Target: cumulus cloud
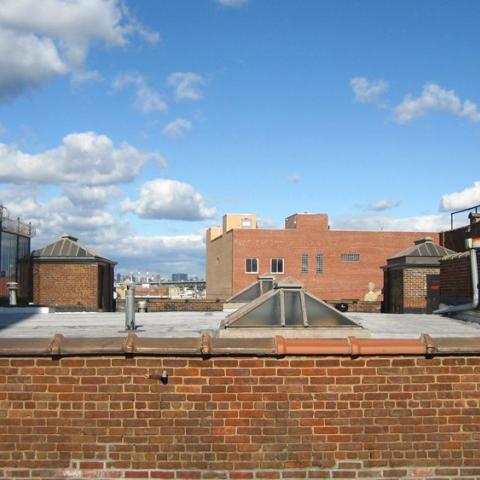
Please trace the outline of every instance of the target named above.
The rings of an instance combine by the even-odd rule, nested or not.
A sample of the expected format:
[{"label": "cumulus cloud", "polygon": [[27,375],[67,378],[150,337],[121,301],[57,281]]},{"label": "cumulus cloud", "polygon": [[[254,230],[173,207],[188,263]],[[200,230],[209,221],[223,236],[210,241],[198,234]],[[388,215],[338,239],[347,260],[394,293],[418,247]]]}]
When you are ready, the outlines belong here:
[{"label": "cumulus cloud", "polygon": [[128,199],[123,202],[123,207],[125,211],[131,211],[144,218],[157,219],[185,220],[190,221],[202,220],[215,217],[217,209],[208,207],[205,198],[189,184],[167,179],[157,179],[144,183],[140,190],[139,200],[133,201]]},{"label": "cumulus cloud", "polygon": [[248,3],[248,0],[217,0],[218,3],[225,6],[232,7],[239,7],[244,5]]},{"label": "cumulus cloud", "polygon": [[167,105],[158,92],[149,86],[141,75],[134,75],[124,74],[116,77],[113,82],[113,86],[114,90],[119,90],[132,85],[135,89],[135,107],[143,113],[148,113],[156,111],[163,112],[167,110]]},{"label": "cumulus cloud", "polygon": [[398,206],[399,206],[400,202],[399,201],[395,201],[388,199],[382,199],[372,203],[368,206],[369,210],[378,211],[382,211],[394,208]]},{"label": "cumulus cloud", "polygon": [[291,183],[295,184],[299,183],[301,179],[300,175],[298,175],[294,174],[287,177],[287,181]]},{"label": "cumulus cloud", "polygon": [[449,228],[449,218],[445,215],[423,215],[397,218],[383,215],[378,215],[359,214],[355,215],[345,215],[334,218],[332,224],[336,229],[353,230],[371,230],[376,231],[380,230],[391,231],[421,231],[425,232],[445,230]]},{"label": "cumulus cloud", "polygon": [[178,271],[185,271],[203,276],[204,268],[204,232],[200,231],[181,235],[147,235],[136,232],[126,220],[118,220],[111,202],[120,194],[115,188],[83,187],[67,186],[58,196],[40,201],[41,189],[22,186],[14,186],[0,192],[0,204],[5,204],[13,218],[18,216],[25,221],[30,221],[37,232],[32,245],[34,249],[41,247],[56,240],[65,233],[75,235],[81,243],[92,248],[102,255],[119,262],[118,269],[124,271],[148,270],[168,274]]},{"label": "cumulus cloud", "polygon": [[17,183],[30,182],[47,184],[60,183],[67,183],[89,185],[105,185],[131,181],[138,175],[145,162],[150,159],[155,159],[162,162],[158,154],[141,151],[124,142],[116,147],[109,137],[92,132],[69,134],[63,138],[62,145],[33,155],[20,150],[14,145],[0,143],[0,181]]},{"label": "cumulus cloud", "polygon": [[469,120],[473,122],[480,122],[480,114],[476,104],[467,99],[463,101],[455,94],[454,90],[447,90],[434,83],[427,83],[424,87],[419,97],[415,98],[411,95],[407,95],[402,102],[394,110],[396,122],[403,124],[407,123],[430,112],[446,112]]},{"label": "cumulus cloud", "polygon": [[[204,273],[204,256],[205,248],[203,232],[183,235],[142,235],[131,231],[128,235],[117,238],[114,234],[113,238],[106,238],[96,248],[118,261],[121,269],[128,271],[132,269],[135,273],[139,269],[160,272],[165,275],[180,271],[196,274],[203,277]],[[115,238],[116,243],[110,243]]]},{"label": "cumulus cloud", "polygon": [[351,79],[350,84],[355,96],[355,100],[362,103],[369,103],[380,104],[380,99],[381,95],[387,91],[389,87],[389,83],[383,80],[372,81],[364,77],[355,77]]},{"label": "cumulus cloud", "polygon": [[178,118],[173,121],[167,124],[162,131],[164,135],[165,135],[174,140],[178,140],[182,138],[184,133],[192,129],[192,124],[188,119]]},{"label": "cumulus cloud", "polygon": [[87,73],[83,71],[92,42],[98,42],[111,47],[127,45],[130,34],[137,34],[143,39],[155,43],[158,39],[158,34],[150,32],[131,15],[121,0],[42,0],[40,9],[38,0],[0,0],[0,100],[5,100],[21,94],[29,89],[41,86],[52,77],[74,72],[79,79]]},{"label": "cumulus cloud", "polygon": [[167,80],[167,85],[171,86],[174,90],[176,100],[200,100],[204,96],[202,88],[206,85],[206,79],[201,75],[191,72],[175,72],[170,75]]},{"label": "cumulus cloud", "polygon": [[460,191],[444,194],[441,199],[440,206],[440,211],[449,211],[465,209],[480,204],[480,181],[475,181],[472,185]]}]

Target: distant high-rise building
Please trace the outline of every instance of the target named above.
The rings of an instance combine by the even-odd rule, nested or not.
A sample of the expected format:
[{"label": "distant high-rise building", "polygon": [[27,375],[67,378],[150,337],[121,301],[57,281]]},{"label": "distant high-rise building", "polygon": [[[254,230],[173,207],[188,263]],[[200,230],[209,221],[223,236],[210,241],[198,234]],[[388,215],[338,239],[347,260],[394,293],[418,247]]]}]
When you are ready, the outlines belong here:
[{"label": "distant high-rise building", "polygon": [[172,276],[172,281],[176,282],[187,281],[188,281],[188,274],[184,273],[173,273]]},{"label": "distant high-rise building", "polygon": [[122,278],[122,277],[120,273],[117,273],[116,278],[116,282],[119,283],[121,282]]}]

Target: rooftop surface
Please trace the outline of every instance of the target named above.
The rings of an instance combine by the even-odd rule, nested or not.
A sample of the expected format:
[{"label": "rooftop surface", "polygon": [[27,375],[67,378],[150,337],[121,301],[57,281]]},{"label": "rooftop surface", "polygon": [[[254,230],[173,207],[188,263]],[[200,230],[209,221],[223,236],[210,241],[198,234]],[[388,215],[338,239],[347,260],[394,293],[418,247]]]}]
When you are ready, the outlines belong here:
[{"label": "rooftop surface", "polygon": [[[50,338],[59,333],[68,338],[78,338],[125,337],[126,333],[124,327],[124,313],[56,313],[34,314],[13,314],[3,311],[0,315],[0,338]],[[480,337],[480,324],[434,315],[408,314],[347,313],[347,316],[367,330],[371,338],[404,339],[416,339],[422,334],[427,334],[433,337]],[[160,312],[154,313],[135,314],[138,328],[135,332],[138,337],[151,338],[170,338],[197,337],[204,332],[213,335],[228,312]],[[325,333],[329,332],[327,326]]]}]

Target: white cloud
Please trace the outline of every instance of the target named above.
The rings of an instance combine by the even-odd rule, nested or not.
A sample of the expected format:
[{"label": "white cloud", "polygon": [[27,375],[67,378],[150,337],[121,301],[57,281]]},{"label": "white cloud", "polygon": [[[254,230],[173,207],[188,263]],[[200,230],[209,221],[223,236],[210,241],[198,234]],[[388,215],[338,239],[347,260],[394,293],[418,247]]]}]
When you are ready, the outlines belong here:
[{"label": "white cloud", "polygon": [[287,177],[287,181],[291,183],[295,184],[299,183],[301,179],[300,175],[298,175],[294,174]]},{"label": "white cloud", "polygon": [[276,229],[278,228],[278,224],[276,220],[271,218],[269,218],[257,217],[257,226],[258,228],[271,229]]},{"label": "white cloud", "polygon": [[65,233],[71,234],[79,238],[80,243],[92,248],[102,255],[119,262],[118,269],[125,271],[147,270],[167,274],[177,271],[183,271],[204,276],[204,231],[199,231],[181,235],[146,235],[135,232],[127,221],[117,218],[112,200],[116,199],[121,192],[113,188],[85,187],[65,187],[60,195],[46,200],[39,200],[41,189],[22,186],[16,186],[0,192],[0,204],[5,204],[13,218],[19,217],[25,222],[31,221],[38,234],[33,240],[33,248],[39,248],[56,240]]},{"label": "white cloud", "polygon": [[380,96],[388,90],[389,86],[388,82],[381,80],[375,81],[371,81],[365,77],[355,77],[351,79],[350,84],[355,96],[355,100],[362,103],[369,103],[380,104]]},{"label": "white cloud", "polygon": [[472,185],[458,192],[454,192],[443,195],[441,201],[440,206],[440,210],[445,211],[449,211],[465,209],[480,204],[480,181],[475,181]]},{"label": "white cloud", "polygon": [[201,75],[191,72],[175,72],[170,75],[167,80],[167,84],[174,89],[176,100],[198,100],[202,99],[204,95],[202,89],[206,84],[206,79]]},{"label": "white cloud", "polygon": [[467,119],[473,122],[480,122],[480,113],[477,108],[477,105],[469,100],[462,101],[455,93],[454,90],[446,90],[434,83],[427,83],[423,88],[421,95],[415,99],[411,95],[407,95],[402,102],[394,109],[396,122],[403,124],[407,123],[430,112],[438,111],[450,113]]},{"label": "white cloud", "polygon": [[398,218],[380,215],[357,214],[359,215],[345,215],[334,218],[332,224],[336,229],[357,230],[369,230],[376,231],[380,230],[391,231],[421,231],[425,232],[445,230],[449,228],[449,218],[445,215],[423,215]]},{"label": "white cloud", "polygon": [[206,219],[215,217],[216,213],[216,209],[207,207],[206,201],[202,195],[198,192],[189,184],[167,179],[158,179],[144,183],[140,191],[139,199],[135,201],[128,199],[122,203],[125,211],[133,211],[142,218],[159,219],[184,220],[192,221]]},{"label": "white cloud", "polygon": [[0,101],[11,98],[22,93],[27,89],[40,86],[52,76],[65,74],[69,69],[61,58],[52,40],[45,38],[40,38],[31,34],[21,34],[0,28]]},{"label": "white cloud", "polygon": [[129,13],[122,0],[42,0],[39,8],[39,0],[0,0],[0,100],[11,98],[29,89],[41,86],[52,77],[72,72],[81,77],[91,44],[95,42],[114,47],[122,46],[128,43],[128,37],[133,34],[137,34],[144,39],[155,42],[159,35],[147,30]]},{"label": "white cloud", "polygon": [[72,82],[75,86],[89,83],[98,82],[102,81],[103,79],[102,75],[97,71],[79,71],[73,72],[71,79],[72,79]]},{"label": "white cloud", "polygon": [[188,119],[178,118],[173,121],[167,124],[162,131],[165,135],[174,140],[178,140],[183,137],[184,132],[191,130],[192,124]]},{"label": "white cloud", "polygon": [[167,110],[167,105],[164,101],[159,93],[147,85],[145,79],[140,75],[134,75],[124,74],[116,77],[113,82],[113,88],[116,90],[120,90],[126,87],[131,86],[135,87],[135,107],[143,113],[148,113],[156,111],[163,112]]},{"label": "white cloud", "polygon": [[104,185],[131,181],[138,175],[145,162],[150,159],[162,160],[158,154],[141,151],[124,142],[115,147],[110,137],[91,132],[69,134],[63,138],[62,145],[33,155],[20,150],[14,145],[0,143],[0,181],[17,183],[32,182],[47,184],[60,183],[67,183],[89,185]]},{"label": "white cloud", "polygon": [[398,201],[393,201],[389,199],[382,199],[377,201],[370,204],[368,208],[371,210],[378,211],[382,211],[394,208],[398,206],[399,206],[400,202]]},{"label": "white cloud", "polygon": [[218,3],[225,6],[232,7],[237,7],[242,6],[248,3],[248,0],[217,0]]}]

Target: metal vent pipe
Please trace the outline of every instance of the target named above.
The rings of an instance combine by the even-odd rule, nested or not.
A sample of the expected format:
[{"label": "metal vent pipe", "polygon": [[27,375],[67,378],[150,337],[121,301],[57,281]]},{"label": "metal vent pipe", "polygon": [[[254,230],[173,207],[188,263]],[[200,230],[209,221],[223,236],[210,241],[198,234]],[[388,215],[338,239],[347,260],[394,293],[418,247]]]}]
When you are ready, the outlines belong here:
[{"label": "metal vent pipe", "polygon": [[127,285],[126,299],[125,304],[125,330],[136,330],[135,319],[135,289],[134,285]]}]

